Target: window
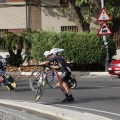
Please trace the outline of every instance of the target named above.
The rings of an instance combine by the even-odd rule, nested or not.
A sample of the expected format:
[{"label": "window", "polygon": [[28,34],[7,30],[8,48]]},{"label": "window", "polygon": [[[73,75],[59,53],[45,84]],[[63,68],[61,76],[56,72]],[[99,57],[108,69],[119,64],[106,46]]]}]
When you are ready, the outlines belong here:
[{"label": "window", "polygon": [[65,31],[78,32],[78,30],[77,26],[61,26],[61,32]]}]

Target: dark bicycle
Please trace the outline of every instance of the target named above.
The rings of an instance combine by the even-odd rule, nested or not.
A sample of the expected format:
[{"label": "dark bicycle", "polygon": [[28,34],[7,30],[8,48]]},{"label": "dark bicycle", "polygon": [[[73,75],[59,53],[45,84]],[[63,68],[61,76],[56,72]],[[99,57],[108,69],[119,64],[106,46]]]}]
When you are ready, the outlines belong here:
[{"label": "dark bicycle", "polygon": [[[6,86],[7,89],[11,91],[14,91],[16,89],[17,85],[16,81],[15,80],[12,76],[6,73],[6,67],[5,68],[4,66],[0,72],[0,87],[2,84]],[[6,76],[4,77],[8,80],[8,84],[6,84],[5,85],[4,80],[3,76]]]}]

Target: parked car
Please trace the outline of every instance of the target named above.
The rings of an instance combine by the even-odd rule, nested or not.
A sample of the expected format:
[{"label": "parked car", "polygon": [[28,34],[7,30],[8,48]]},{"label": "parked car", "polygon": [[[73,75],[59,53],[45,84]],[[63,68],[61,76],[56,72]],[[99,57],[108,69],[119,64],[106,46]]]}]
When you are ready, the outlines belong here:
[{"label": "parked car", "polygon": [[120,60],[113,60],[108,67],[108,70],[109,74],[113,75],[117,75],[120,76]]}]

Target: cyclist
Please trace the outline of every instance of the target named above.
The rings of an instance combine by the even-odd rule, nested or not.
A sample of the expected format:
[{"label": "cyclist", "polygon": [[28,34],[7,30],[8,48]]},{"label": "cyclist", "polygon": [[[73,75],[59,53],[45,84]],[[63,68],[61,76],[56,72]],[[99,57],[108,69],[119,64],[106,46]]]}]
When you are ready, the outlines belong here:
[{"label": "cyclist", "polygon": [[[7,63],[5,59],[1,56],[0,57],[0,69],[4,70],[5,68],[6,70]],[[3,83],[4,85],[8,85],[9,83],[5,76],[1,74],[3,78]]]},{"label": "cyclist", "polygon": [[60,52],[65,50],[57,48],[52,48],[54,49],[51,49],[50,53],[51,55],[48,60],[49,61],[45,61],[40,64],[40,65],[44,65],[54,61],[58,64],[56,65],[51,65],[50,67],[58,71],[59,73],[59,71],[62,72],[62,75],[58,76],[58,73],[56,73],[58,80],[57,86],[58,86],[65,95],[65,99],[61,101],[64,102],[69,102],[74,101],[74,99],[70,90],[67,85],[67,80],[68,82],[71,72],[71,70],[69,69],[65,60],[63,57],[58,55],[59,51]]}]

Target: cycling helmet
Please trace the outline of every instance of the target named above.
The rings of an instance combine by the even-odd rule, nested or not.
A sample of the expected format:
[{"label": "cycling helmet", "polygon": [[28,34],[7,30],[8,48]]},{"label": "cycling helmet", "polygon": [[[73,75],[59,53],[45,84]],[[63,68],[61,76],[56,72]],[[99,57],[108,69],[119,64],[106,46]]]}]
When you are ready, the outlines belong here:
[{"label": "cycling helmet", "polygon": [[50,51],[45,51],[44,54],[45,57],[48,57],[50,55]]},{"label": "cycling helmet", "polygon": [[65,50],[63,49],[59,49],[58,52],[59,54],[59,52],[63,52]]},{"label": "cycling helmet", "polygon": [[50,54],[56,54],[61,52],[65,50],[63,49],[57,48],[53,48],[52,50],[51,48]]}]

